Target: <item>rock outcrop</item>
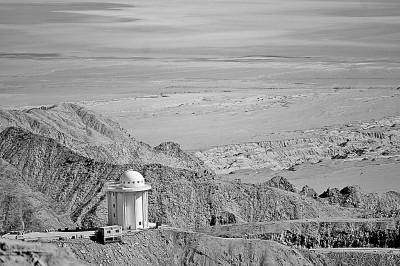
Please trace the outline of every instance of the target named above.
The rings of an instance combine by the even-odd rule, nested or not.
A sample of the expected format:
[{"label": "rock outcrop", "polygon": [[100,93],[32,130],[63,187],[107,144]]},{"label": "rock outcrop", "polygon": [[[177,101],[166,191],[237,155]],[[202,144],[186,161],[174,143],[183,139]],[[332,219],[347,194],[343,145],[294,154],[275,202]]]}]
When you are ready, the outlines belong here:
[{"label": "rock outcrop", "polygon": [[307,186],[307,185],[303,187],[299,193],[300,195],[304,195],[312,198],[316,198],[318,197],[318,193],[312,188],[308,187],[310,186]]},{"label": "rock outcrop", "polygon": [[381,194],[375,193],[367,193],[362,190],[359,186],[347,186],[341,190],[334,188],[329,188],[320,195],[319,197],[330,204],[335,205],[339,205],[343,207],[350,207],[383,212],[388,212],[400,209],[400,193],[392,191]]},{"label": "rock outcrop", "polygon": [[292,184],[285,178],[281,176],[275,176],[266,182],[264,184],[268,186],[278,188],[287,191],[297,193],[299,192],[298,188],[297,188]]}]

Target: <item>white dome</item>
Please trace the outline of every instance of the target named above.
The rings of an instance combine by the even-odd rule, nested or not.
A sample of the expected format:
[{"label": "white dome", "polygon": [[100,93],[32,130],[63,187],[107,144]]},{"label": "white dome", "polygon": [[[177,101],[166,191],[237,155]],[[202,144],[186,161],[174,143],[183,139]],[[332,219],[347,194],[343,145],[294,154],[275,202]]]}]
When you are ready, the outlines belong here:
[{"label": "white dome", "polygon": [[143,185],[145,184],[143,176],[138,172],[133,170],[128,170],[121,176],[120,180],[120,184],[124,187],[129,187],[129,188],[145,186]]}]

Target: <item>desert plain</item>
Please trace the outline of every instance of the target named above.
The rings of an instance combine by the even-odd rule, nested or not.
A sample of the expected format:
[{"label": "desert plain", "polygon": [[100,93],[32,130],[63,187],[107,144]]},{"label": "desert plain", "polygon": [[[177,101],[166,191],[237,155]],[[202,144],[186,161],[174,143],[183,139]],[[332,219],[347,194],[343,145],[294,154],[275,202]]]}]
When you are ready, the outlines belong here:
[{"label": "desert plain", "polygon": [[[314,138],[326,131],[333,132],[356,125],[364,129],[395,125],[394,130],[398,130],[400,110],[400,2],[393,0],[375,1],[306,0],[202,1],[197,0],[167,1],[153,0],[145,1],[105,0],[91,1],[2,1],[0,7],[0,105],[6,108],[46,105],[62,102],[74,102],[106,116],[117,122],[136,139],[154,146],[166,141],[178,142],[182,148],[206,160],[217,153],[207,152],[219,147],[229,151],[229,146],[270,141],[281,141]],[[386,192],[400,188],[400,160],[397,154],[388,155],[384,151],[373,157],[353,158],[343,161],[332,160],[301,162],[289,170],[284,168],[239,166],[233,170],[218,171],[225,179],[240,179],[244,182],[263,182],[278,174],[284,176],[299,188],[307,184],[320,193],[328,187],[340,187],[358,185],[367,192]],[[395,121],[391,125],[381,121]]]}]

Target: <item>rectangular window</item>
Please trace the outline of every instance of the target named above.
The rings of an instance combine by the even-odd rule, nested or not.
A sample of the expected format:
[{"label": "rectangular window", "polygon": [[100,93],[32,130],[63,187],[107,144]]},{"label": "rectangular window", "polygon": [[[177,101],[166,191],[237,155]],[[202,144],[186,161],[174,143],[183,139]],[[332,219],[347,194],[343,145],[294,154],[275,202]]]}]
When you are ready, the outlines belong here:
[{"label": "rectangular window", "polygon": [[119,230],[116,230],[116,233],[119,233]]},{"label": "rectangular window", "polygon": [[113,197],[115,195],[113,191],[112,194]]},{"label": "rectangular window", "polygon": [[115,208],[115,204],[113,204],[114,209]]},{"label": "rectangular window", "polygon": [[115,213],[114,212],[113,217],[115,217]]},{"label": "rectangular window", "polygon": [[141,221],[139,221],[139,225],[141,225]]}]

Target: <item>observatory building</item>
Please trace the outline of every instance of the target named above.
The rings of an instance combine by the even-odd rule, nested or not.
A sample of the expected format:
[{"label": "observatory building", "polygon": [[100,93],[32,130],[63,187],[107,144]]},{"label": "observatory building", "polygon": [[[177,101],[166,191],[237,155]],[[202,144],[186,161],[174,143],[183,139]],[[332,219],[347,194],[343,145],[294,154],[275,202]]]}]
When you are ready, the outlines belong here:
[{"label": "observatory building", "polygon": [[131,170],[127,170],[121,177],[119,182],[109,183],[106,188],[108,201],[108,225],[121,225],[123,230],[130,229],[144,229],[149,227],[148,218],[148,191],[151,190],[151,186],[146,184],[142,175],[138,172]]}]

